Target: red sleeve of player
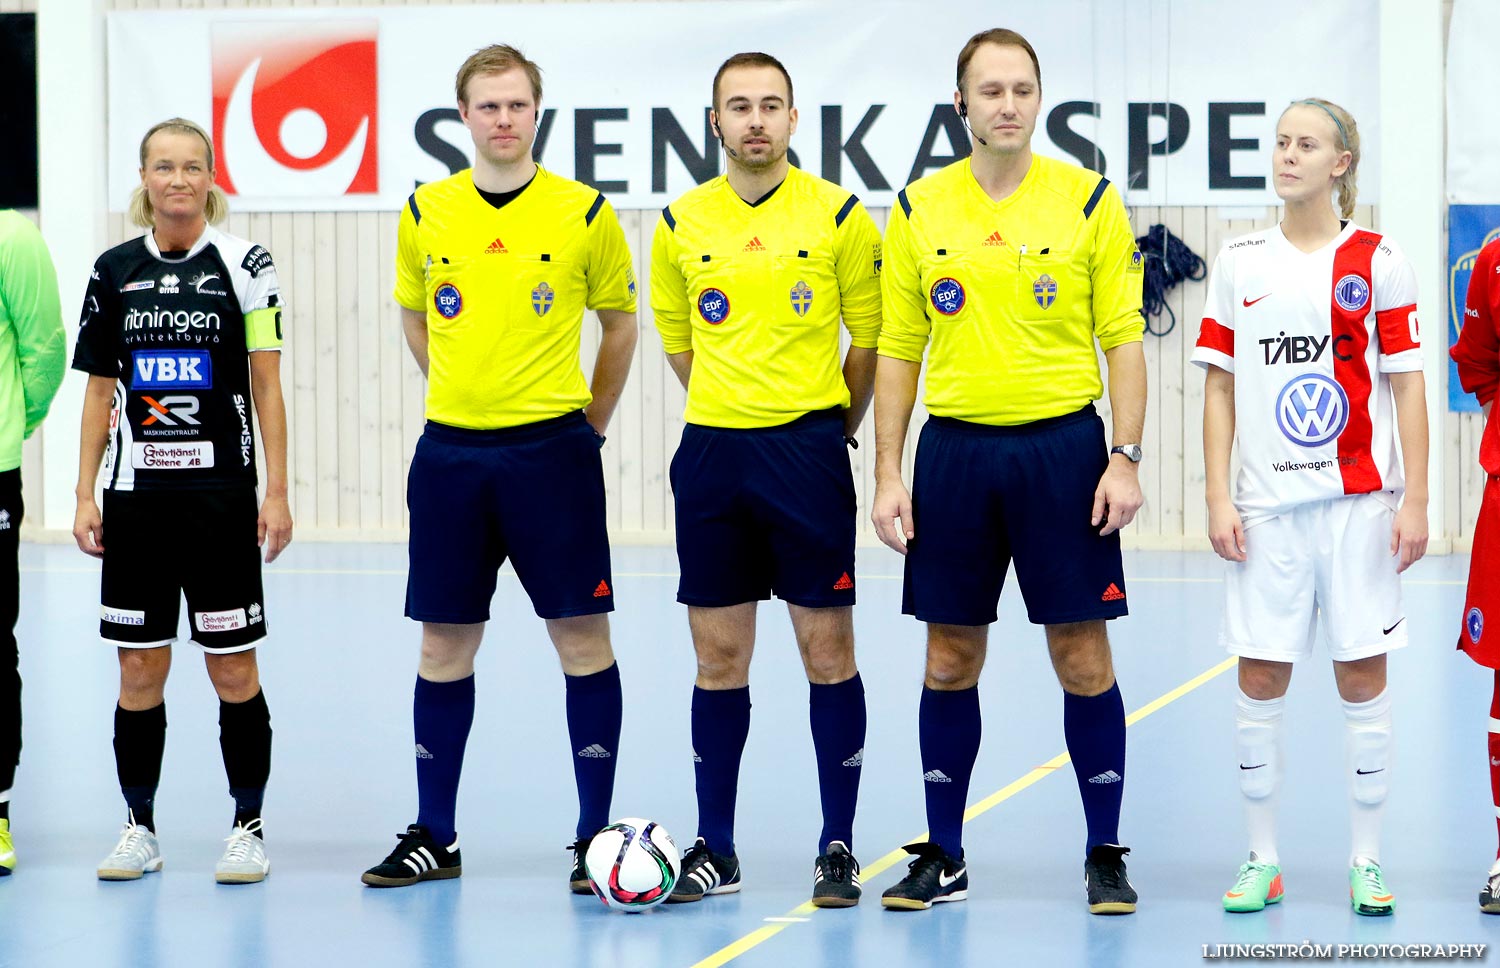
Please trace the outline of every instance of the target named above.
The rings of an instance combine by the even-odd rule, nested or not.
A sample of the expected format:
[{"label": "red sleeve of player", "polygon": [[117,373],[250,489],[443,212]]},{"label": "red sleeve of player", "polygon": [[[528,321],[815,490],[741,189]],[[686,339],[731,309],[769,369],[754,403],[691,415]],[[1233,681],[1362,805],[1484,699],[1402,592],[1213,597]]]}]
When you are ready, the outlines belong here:
[{"label": "red sleeve of player", "polygon": [[1458,340],[1449,352],[1456,365],[1460,381],[1465,391],[1474,394],[1482,405],[1491,402],[1500,388],[1500,340],[1496,331],[1496,319],[1500,314],[1500,288],[1495,277],[1500,267],[1500,238],[1485,247],[1477,258],[1471,274],[1463,323]]},{"label": "red sleeve of player", "polygon": [[1213,364],[1233,374],[1235,345],[1234,332],[1234,299],[1233,288],[1234,270],[1226,248],[1217,256],[1210,272],[1200,330],[1192,360],[1201,365]]}]

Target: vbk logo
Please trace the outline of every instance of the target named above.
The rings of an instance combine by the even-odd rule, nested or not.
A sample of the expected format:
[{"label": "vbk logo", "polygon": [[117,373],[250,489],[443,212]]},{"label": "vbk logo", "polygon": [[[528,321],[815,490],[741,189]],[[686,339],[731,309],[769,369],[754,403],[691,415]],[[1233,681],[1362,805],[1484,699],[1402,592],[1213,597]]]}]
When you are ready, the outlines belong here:
[{"label": "vbk logo", "polygon": [[211,37],[213,134],[218,150],[216,183],[228,193],[246,196],[309,196],[374,193],[378,191],[378,102],[377,47],[378,21],[361,19],[318,22],[215,22]]},{"label": "vbk logo", "polygon": [[1347,312],[1356,312],[1362,309],[1367,305],[1370,293],[1370,286],[1361,276],[1351,273],[1340,278],[1334,288],[1334,297],[1339,306]]},{"label": "vbk logo", "polygon": [[962,309],[966,300],[966,294],[961,284],[951,277],[944,277],[933,284],[930,293],[930,298],[934,308],[943,315],[953,316]]},{"label": "vbk logo", "polygon": [[457,287],[450,283],[442,283],[434,293],[434,303],[438,313],[446,319],[452,319],[457,316],[462,309],[462,296]]},{"label": "vbk logo", "polygon": [[1307,447],[1319,446],[1338,437],[1347,423],[1349,412],[1349,402],[1343,388],[1334,380],[1319,374],[1304,374],[1288,382],[1277,397],[1276,415],[1281,431],[1294,443]]},{"label": "vbk logo", "polygon": [[211,355],[208,351],[200,350],[176,351],[156,351],[144,350],[133,353],[133,373],[130,387],[137,390],[146,389],[183,388],[209,389],[212,385]]},{"label": "vbk logo", "polygon": [[715,288],[708,288],[701,292],[697,302],[700,314],[705,321],[713,325],[721,324],[729,315],[730,305],[727,295]]}]

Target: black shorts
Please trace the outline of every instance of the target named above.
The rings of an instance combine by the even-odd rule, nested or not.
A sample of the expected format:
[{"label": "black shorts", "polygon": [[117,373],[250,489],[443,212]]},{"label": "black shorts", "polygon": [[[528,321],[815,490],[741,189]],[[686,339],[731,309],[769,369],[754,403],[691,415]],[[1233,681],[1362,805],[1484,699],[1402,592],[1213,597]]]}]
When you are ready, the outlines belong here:
[{"label": "black shorts", "polygon": [[488,621],[500,566],[509,558],[539,617],[551,619],[610,612],[614,606],[600,440],[580,411],[531,424],[496,430],[465,430],[429,421],[417,445],[408,476],[409,552],[406,616],[422,622],[472,624]]},{"label": "black shorts", "polygon": [[986,625],[996,621],[998,601],[1012,558],[1031,623],[1048,625],[1114,618],[1127,614],[1119,531],[1103,537],[1090,520],[1095,491],[1109,461],[1103,423],[1091,405],[1075,413],[1018,426],[995,427],[935,416],[924,425],[917,447],[912,495],[915,534],[906,557],[903,611],[925,622],[960,625]]},{"label": "black shorts", "polygon": [[850,606],[855,603],[854,560],[856,500],[840,409],[810,413],[783,426],[753,429],[724,429],[688,424],[670,467],[676,519],[676,538],[681,574],[677,601],[690,606],[723,607],[776,597],[805,608]]},{"label": "black shorts", "polygon": [[104,552],[101,586],[101,636],[110,643],[126,648],[151,648],[171,644],[177,637],[180,600],[186,595],[191,627],[190,639],[209,652],[230,653],[253,649],[266,634],[260,555],[257,543],[258,506],[254,488],[249,486],[209,490],[105,491],[102,511]]}]

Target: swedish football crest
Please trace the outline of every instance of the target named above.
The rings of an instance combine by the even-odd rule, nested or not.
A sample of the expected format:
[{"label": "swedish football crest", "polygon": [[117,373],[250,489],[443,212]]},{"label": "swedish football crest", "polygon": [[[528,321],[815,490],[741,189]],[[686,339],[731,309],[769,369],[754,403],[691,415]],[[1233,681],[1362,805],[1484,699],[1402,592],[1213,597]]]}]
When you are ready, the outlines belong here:
[{"label": "swedish football crest", "polygon": [[1043,274],[1033,283],[1033,294],[1038,305],[1043,309],[1050,308],[1056,298],[1058,289],[1056,281],[1049,274]]},{"label": "swedish football crest", "polygon": [[552,307],[555,299],[555,292],[546,282],[542,282],[531,292],[532,307],[537,316],[545,316]]},{"label": "swedish football crest", "polygon": [[799,317],[805,316],[811,307],[814,293],[812,289],[804,282],[800,280],[790,291],[790,299],[792,307]]}]

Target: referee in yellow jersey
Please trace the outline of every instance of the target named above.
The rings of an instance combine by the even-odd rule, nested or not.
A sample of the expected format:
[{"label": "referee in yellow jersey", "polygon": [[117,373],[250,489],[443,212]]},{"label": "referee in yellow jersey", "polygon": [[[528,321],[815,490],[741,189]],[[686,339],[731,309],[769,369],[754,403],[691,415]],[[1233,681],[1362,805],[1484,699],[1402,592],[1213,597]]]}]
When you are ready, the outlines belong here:
[{"label": "referee in yellow jersey", "polygon": [[[918,717],[930,842],[907,847],[914,856],[907,877],[882,897],[885,908],[920,909],[968,895],[961,825],[981,728],[977,686],[1002,585],[1013,560],[1031,623],[1044,625],[1053,665],[1064,692],[1064,730],[1087,818],[1085,874],[1090,911],[1097,914],[1133,913],[1137,897],[1127,878],[1117,831],[1125,769],[1125,721],[1103,621],[1127,614],[1118,532],[1143,503],[1136,473],[1146,400],[1140,259],[1120,196],[1100,174],[1031,153],[1030,140],[1041,108],[1041,71],[1032,46],[1015,31],[993,29],[971,37],[958,58],[954,107],[971,127],[972,155],[901,190],[888,227],[883,287],[885,314],[876,378],[877,490],[872,516],[882,541],[906,555],[904,611],[927,624],[926,677]],[[925,350],[928,355],[925,403],[931,416],[918,439],[912,493],[903,485],[900,462]],[[1107,357],[1113,428],[1109,439],[1093,403],[1103,393],[1095,342]]]},{"label": "referee in yellow jersey", "polygon": [[[671,466],[681,578],[677,600],[687,605],[698,668],[690,715],[700,827],[670,901],[681,902],[740,890],[742,881],[733,837],[738,775],[750,719],[748,672],[754,646],[757,603],[773,594],[786,601],[810,684],[810,714],[824,817],[815,869],[813,903],[824,907],[852,907],[860,897],[859,868],[850,851],[866,724],[863,686],[855,665],[852,620],[856,499],[846,447],[869,405],[880,326],[880,236],[869,214],[849,191],[790,166],[786,152],[797,122],[790,76],[778,60],[762,52],[729,57],[714,77],[712,120],[727,158],[727,173],[689,192],[665,209],[654,235],[650,301],[669,361],[687,390],[686,427]],[[840,318],[851,344],[840,368]]]},{"label": "referee in yellow jersey", "polygon": [[[460,875],[455,806],[463,755],[474,712],[474,664],[501,565],[508,558],[551,638],[565,673],[567,718],[580,806],[570,886],[575,893],[590,893],[581,860],[594,833],[607,823],[621,726],[621,690],[605,613],[614,610],[600,448],[627,375],[636,340],[636,284],[624,235],[611,207],[598,191],[541,169],[532,158],[542,89],[540,69],[511,46],[491,46],[473,53],[456,76],[458,108],[476,146],[474,168],[417,188],[400,214],[396,291],[409,347],[428,380],[425,426],[409,474],[410,556],[406,614],[423,626],[413,714],[419,814],[387,858],[362,876],[367,885],[389,887]],[[586,381],[578,357],[585,309],[596,310],[603,333],[591,381]]]}]

